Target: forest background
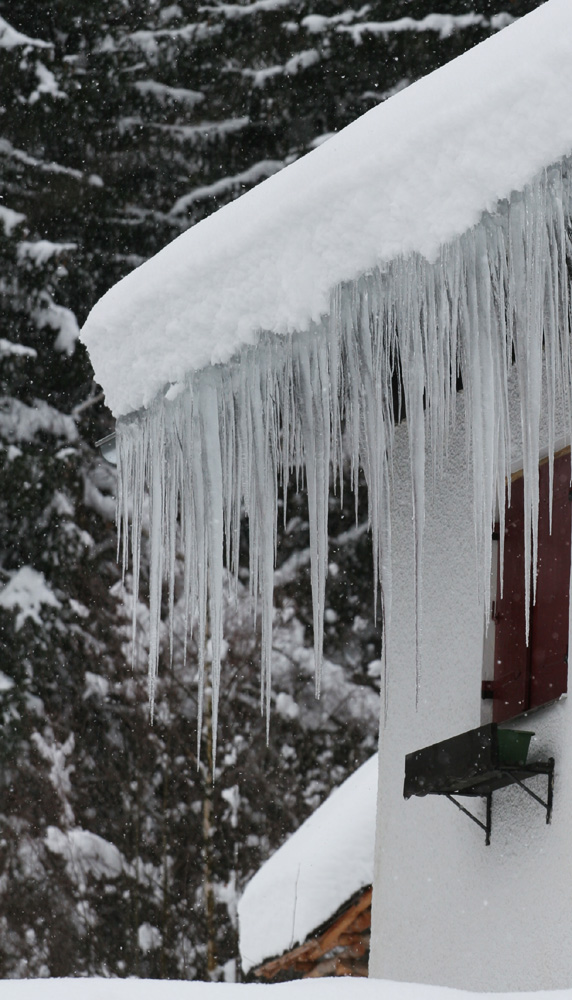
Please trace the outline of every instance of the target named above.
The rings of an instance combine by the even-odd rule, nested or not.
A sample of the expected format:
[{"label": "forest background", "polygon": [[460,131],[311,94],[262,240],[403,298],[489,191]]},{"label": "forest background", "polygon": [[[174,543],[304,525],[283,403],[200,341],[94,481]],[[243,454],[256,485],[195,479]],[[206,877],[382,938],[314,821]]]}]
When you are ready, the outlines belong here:
[{"label": "forest background", "polygon": [[[363,511],[357,518],[349,490],[330,509],[330,557],[322,698],[314,701],[308,527],[303,498],[290,483],[288,508],[279,529],[271,727],[268,745],[260,709],[257,632],[248,598],[247,559],[237,605],[229,599],[215,784],[210,777],[210,715],[204,715],[201,758],[197,759],[196,649],[191,641],[184,659],[183,609],[178,609],[174,656],[162,655],[155,721],[150,725],[146,686],[146,565],[139,595],[123,582],[116,558],[113,471],[93,445],[114,426],[77,334],[93,303],[108,287],[190,226],[316,146],[364,112],[538,5],[534,0],[375,0],[352,10],[337,0],[256,0],[246,4],[153,0],[0,0],[0,781],[0,978],[79,975],[230,980],[238,978],[236,903],[244,884],[266,858],[340,782],[376,749],[381,636],[373,615],[371,554]],[[134,603],[139,624],[137,648],[132,650],[130,619]]]}]

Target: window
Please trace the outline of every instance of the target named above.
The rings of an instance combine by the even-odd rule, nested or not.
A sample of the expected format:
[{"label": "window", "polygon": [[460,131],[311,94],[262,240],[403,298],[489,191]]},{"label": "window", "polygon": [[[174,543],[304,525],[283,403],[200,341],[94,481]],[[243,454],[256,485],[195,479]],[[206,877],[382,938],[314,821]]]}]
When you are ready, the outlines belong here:
[{"label": "window", "polygon": [[539,489],[538,568],[536,602],[530,607],[530,633],[527,647],[525,629],[524,533],[524,489],[522,475],[513,480],[511,492],[511,505],[506,512],[503,599],[500,598],[500,580],[497,586],[497,596],[493,610],[495,626],[494,647],[494,678],[483,683],[483,696],[493,699],[492,721],[501,722],[554,700],[567,691],[571,520],[572,496],[570,488],[570,453],[568,449],[554,458],[553,518],[551,534],[549,528],[549,461],[542,462],[539,469]]}]

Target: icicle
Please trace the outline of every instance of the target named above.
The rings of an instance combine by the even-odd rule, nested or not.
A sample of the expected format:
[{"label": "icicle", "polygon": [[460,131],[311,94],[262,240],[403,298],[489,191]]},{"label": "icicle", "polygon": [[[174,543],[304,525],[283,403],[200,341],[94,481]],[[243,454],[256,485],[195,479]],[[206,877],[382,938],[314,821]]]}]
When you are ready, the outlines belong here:
[{"label": "icicle", "polygon": [[154,427],[156,433],[151,437],[148,461],[150,478],[149,512],[150,534],[150,609],[149,646],[149,694],[151,721],[153,719],[157,672],[158,668],[161,601],[161,591],[163,568],[163,530],[165,510],[163,492],[164,462],[164,435],[163,412],[161,418]]},{"label": "icicle", "polygon": [[201,384],[201,391],[197,401],[201,430],[202,478],[205,485],[205,515],[206,527],[211,659],[212,716],[213,762],[216,757],[217,731],[223,625],[223,554],[224,550],[223,523],[222,463],[217,385],[214,379],[204,379]]},{"label": "icicle", "polygon": [[412,491],[415,564],[414,587],[416,614],[416,661],[415,698],[418,705],[421,668],[421,650],[423,539],[425,512],[425,431],[424,404],[426,384],[426,352],[425,333],[419,298],[420,260],[416,257],[398,263],[394,294],[394,306],[399,327],[399,344],[404,390],[405,407],[409,436]]},{"label": "icicle", "polygon": [[[390,503],[395,415],[394,390],[402,397],[409,432],[415,554],[415,594],[417,625],[416,699],[421,685],[423,562],[426,452],[434,482],[441,473],[457,405],[457,378],[461,376],[472,481],[479,595],[487,618],[490,604],[491,527],[499,518],[502,571],[505,491],[510,502],[511,435],[508,385],[511,368],[516,367],[525,483],[526,587],[534,586],[537,554],[538,458],[541,413],[547,410],[550,463],[554,446],[556,406],[563,405],[568,431],[572,434],[572,312],[568,266],[571,255],[571,162],[567,159],[482,217],[477,226],[443,248],[433,263],[412,253],[332,290],[330,314],[308,331],[281,338],[266,332],[228,364],[189,373],[183,390],[156,399],[149,409],[118,421],[118,521],[126,575],[130,516],[134,598],[133,646],[135,650],[136,600],[139,584],[145,489],[149,491],[150,597],[149,685],[153,705],[160,641],[161,577],[166,568],[171,645],[177,552],[183,551],[185,618],[187,629],[197,628],[200,739],[208,630],[212,652],[213,741],[216,737],[222,646],[224,576],[237,581],[241,516],[249,522],[251,594],[261,616],[262,644],[261,705],[269,716],[271,690],[273,577],[279,485],[285,500],[289,476],[308,484],[316,687],[319,694],[327,559],[327,517],[330,480],[342,482],[341,465],[348,457],[354,491],[362,469],[368,489],[368,518],[372,533],[375,585],[381,590],[384,630],[391,622],[391,536]],[[387,713],[387,670],[384,666],[384,709]]]},{"label": "icicle", "polygon": [[272,642],[273,585],[277,491],[277,474],[275,449],[271,447],[272,440],[267,432],[272,421],[272,395],[261,380],[259,372],[254,371],[250,389],[251,456],[251,487],[249,512],[250,520],[252,557],[255,561],[255,579],[261,595],[261,708],[266,712],[267,738],[270,712]]}]

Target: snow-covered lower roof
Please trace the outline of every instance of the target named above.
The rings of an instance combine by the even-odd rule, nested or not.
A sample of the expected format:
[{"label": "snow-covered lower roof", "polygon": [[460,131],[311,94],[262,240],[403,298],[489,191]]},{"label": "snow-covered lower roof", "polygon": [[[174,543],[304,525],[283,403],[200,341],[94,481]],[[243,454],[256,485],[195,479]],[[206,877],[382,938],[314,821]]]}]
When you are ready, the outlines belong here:
[{"label": "snow-covered lower roof", "polygon": [[347,779],[270,858],[247,885],[238,906],[240,951],[244,970],[248,971],[265,960],[284,953],[303,941],[330,918],[361,889],[373,883],[373,876],[378,758],[376,754]]},{"label": "snow-covered lower roof", "polygon": [[538,172],[572,151],[572,3],[568,0],[552,0],[371,111],[306,156],[190,229],[110,290],[92,310],[82,334],[109,406],[118,416],[148,405],[164,387],[182,380],[189,371],[229,359],[242,345],[255,343],[261,330],[281,334],[306,328],[330,310],[330,294],[338,284],[413,250],[433,259],[441,245],[468,230],[484,212],[532,180]]}]

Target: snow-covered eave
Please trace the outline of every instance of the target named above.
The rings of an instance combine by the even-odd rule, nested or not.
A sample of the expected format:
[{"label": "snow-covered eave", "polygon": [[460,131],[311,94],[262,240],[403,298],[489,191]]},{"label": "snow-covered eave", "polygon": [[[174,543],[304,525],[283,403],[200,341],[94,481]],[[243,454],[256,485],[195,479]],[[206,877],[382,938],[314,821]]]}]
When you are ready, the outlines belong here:
[{"label": "snow-covered eave", "polygon": [[[500,519],[500,538],[504,537],[505,484],[510,475],[512,440],[520,438],[525,482],[525,558],[523,566],[527,605],[535,566],[538,513],[538,465],[541,419],[547,418],[549,455],[553,454],[556,407],[561,399],[568,437],[572,439],[572,298],[569,267],[572,223],[572,161],[565,159],[481,218],[476,225],[440,249],[434,261],[412,252],[338,287],[332,295],[326,319],[288,337],[261,334],[256,345],[243,345],[232,364],[209,365],[189,374],[133,417],[118,420],[118,515],[125,544],[131,533],[134,589],[138,590],[145,490],[150,492],[150,696],[153,700],[159,653],[162,576],[167,578],[172,619],[177,549],[183,550],[189,626],[198,623],[199,692],[204,690],[207,616],[212,656],[213,732],[216,737],[223,634],[223,583],[226,569],[238,575],[241,516],[249,517],[249,578],[252,597],[257,597],[261,623],[262,701],[269,714],[272,665],[272,617],[276,516],[280,483],[286,484],[292,471],[305,476],[309,514],[316,691],[320,690],[328,545],[328,485],[339,476],[344,455],[350,453],[355,488],[360,467],[367,482],[375,587],[381,587],[385,628],[391,622],[391,478],[394,432],[393,390],[399,373],[407,418],[412,478],[418,654],[416,687],[419,693],[426,451],[436,476],[445,461],[448,435],[455,414],[457,376],[461,376],[472,471],[478,586],[483,609],[490,608],[491,524]],[[508,382],[515,367],[522,415],[519,429],[509,419]],[[129,550],[124,543],[124,571]]]},{"label": "snow-covered eave", "polygon": [[280,335],[306,330],[330,312],[333,292],[342,284],[414,252],[434,261],[440,249],[471,229],[483,215],[572,152],[572,5],[566,0],[553,0],[371,111],[317,149],[192,228],[111,289],[92,310],[82,334],[110,406],[117,417],[150,405],[155,397],[203,366],[229,362],[243,347],[257,343],[262,332]]}]

